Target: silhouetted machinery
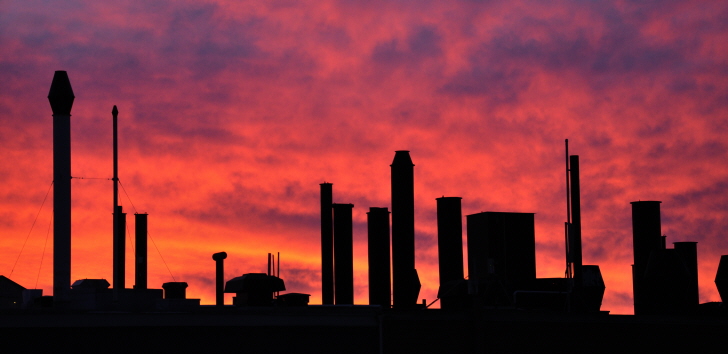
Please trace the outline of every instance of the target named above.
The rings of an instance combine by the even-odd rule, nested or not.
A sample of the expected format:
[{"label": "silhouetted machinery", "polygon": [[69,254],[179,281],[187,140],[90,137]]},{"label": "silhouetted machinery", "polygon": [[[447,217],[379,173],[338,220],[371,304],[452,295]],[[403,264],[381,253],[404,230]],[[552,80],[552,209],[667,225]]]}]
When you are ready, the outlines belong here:
[{"label": "silhouetted machinery", "polygon": [[666,236],[661,236],[660,201],[638,201],[632,203],[634,262],[632,267],[633,277],[634,310],[636,315],[665,314],[679,314],[694,313],[698,310],[699,300],[697,256],[697,242],[674,242],[674,249],[667,249],[666,244]]},{"label": "silhouetted machinery", "polygon": [[275,276],[262,273],[248,273],[238,277],[233,278],[226,283],[224,292],[237,294],[233,299],[233,305],[238,306],[273,306],[273,294],[276,292],[286,290],[283,280]]},{"label": "silhouetted machinery", "polygon": [[540,310],[587,312],[599,312],[605,289],[605,285],[598,265],[582,265],[579,177],[579,156],[569,156],[567,144],[567,179],[566,278],[536,278],[535,251],[535,226],[533,213],[483,212],[466,216],[468,247],[468,280],[464,279],[462,272],[462,242],[460,197],[438,197],[438,237],[440,272],[440,288],[438,294],[442,309],[487,308],[516,308]]}]

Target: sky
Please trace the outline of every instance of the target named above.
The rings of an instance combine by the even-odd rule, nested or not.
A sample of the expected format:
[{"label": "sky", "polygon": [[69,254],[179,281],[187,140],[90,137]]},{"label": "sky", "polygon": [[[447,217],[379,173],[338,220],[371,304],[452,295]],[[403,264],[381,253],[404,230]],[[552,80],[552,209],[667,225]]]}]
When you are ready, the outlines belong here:
[{"label": "sky", "polygon": [[[390,166],[396,150],[409,150],[415,166],[416,264],[423,285],[419,299],[435,300],[438,286],[435,197],[462,196],[463,216],[484,211],[535,212],[537,277],[564,276],[563,224],[566,218],[564,139],[569,139],[570,153],[580,156],[584,264],[599,264],[606,286],[602,310],[632,314],[631,265],[633,261],[630,201],[662,200],[662,230],[669,242],[698,241],[700,301],[721,301],[713,282],[721,254],[728,254],[728,141],[728,3],[721,1],[327,1],[72,1],[4,0],[0,6],[0,273],[28,288],[39,288],[52,295],[51,192],[43,203],[52,181],[52,114],[47,97],[54,71],[67,70],[76,97],[72,112],[72,176],[72,206],[72,278],[112,278],[112,158],[112,106],[119,108],[119,174],[123,189],[121,198],[133,236],[133,212],[149,213],[149,285],[155,287],[172,280],[188,282],[187,296],[214,304],[214,252],[226,251],[226,278],[267,270],[267,252],[280,252],[281,275],[289,292],[311,293],[311,303],[320,303],[320,226],[319,183],[333,182],[334,202],[354,204],[355,304],[367,304],[366,213],[369,207],[391,207]],[[133,285],[133,243],[128,239],[126,284]]]}]

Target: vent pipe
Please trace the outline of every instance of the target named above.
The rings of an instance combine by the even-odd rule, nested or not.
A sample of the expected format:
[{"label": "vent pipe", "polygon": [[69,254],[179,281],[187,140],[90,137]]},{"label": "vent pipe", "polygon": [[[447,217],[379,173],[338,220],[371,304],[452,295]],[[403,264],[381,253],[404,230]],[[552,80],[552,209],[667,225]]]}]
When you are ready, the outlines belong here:
[{"label": "vent pipe", "polygon": [[226,252],[220,252],[212,255],[213,260],[216,262],[216,306],[220,307],[224,306],[224,261],[227,257]]},{"label": "vent pipe", "polygon": [[54,194],[54,238],[53,242],[54,254],[54,269],[53,280],[54,302],[58,303],[70,301],[71,269],[71,137],[70,123],[71,111],[75,97],[66,71],[56,71],[53,78],[48,97],[53,113],[53,172]]},{"label": "vent pipe", "polygon": [[391,304],[390,254],[390,229],[389,212],[387,208],[371,207],[367,214],[368,224],[368,251],[369,285],[369,303],[373,305],[379,305],[385,308],[389,308]]},{"label": "vent pipe", "polygon": [[147,238],[148,230],[147,228],[148,214],[140,214],[136,213],[135,218],[135,289],[148,289],[147,275],[148,263],[147,264],[148,255]]},{"label": "vent pipe", "polygon": [[126,218],[126,213],[123,212],[123,206],[116,206],[114,215],[115,223],[113,249],[113,290],[116,295],[117,293],[125,288],[125,242]]},{"label": "vent pipe", "polygon": [[334,224],[333,223],[334,240],[334,262],[335,268],[334,272],[335,294],[335,305],[346,304],[352,305],[354,301],[353,268],[353,239],[352,214],[353,204],[338,204],[333,204]]}]

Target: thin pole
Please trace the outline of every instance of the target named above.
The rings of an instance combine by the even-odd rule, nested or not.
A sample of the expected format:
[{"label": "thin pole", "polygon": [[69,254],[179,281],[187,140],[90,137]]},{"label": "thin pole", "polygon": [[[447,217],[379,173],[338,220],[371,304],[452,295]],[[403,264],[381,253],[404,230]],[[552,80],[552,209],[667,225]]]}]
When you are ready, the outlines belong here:
[{"label": "thin pole", "polygon": [[567,223],[571,223],[571,215],[570,192],[570,178],[569,171],[570,173],[569,163],[568,140],[569,139],[565,139],[565,164],[566,168],[565,172],[566,176],[566,193],[567,219]]},{"label": "thin pole", "polygon": [[113,289],[114,301],[118,300],[118,292],[125,287],[124,280],[125,267],[124,262],[125,251],[123,246],[124,242],[124,233],[120,226],[121,220],[120,220],[122,212],[118,202],[118,127],[118,110],[115,104],[112,109],[113,123],[113,205],[113,282]]},{"label": "thin pole", "polygon": [[570,241],[570,236],[569,232],[571,221],[571,212],[570,189],[571,189],[570,182],[569,154],[568,147],[568,139],[565,139],[565,161],[566,201],[567,221],[565,225],[565,243],[566,265],[566,278],[572,278],[572,269],[570,255],[570,249],[569,245]]}]

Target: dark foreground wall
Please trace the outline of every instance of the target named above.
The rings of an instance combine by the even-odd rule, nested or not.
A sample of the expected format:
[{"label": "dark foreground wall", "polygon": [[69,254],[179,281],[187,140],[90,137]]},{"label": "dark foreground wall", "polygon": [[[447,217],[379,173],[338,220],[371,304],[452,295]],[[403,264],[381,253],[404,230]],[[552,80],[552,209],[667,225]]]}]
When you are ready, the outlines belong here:
[{"label": "dark foreground wall", "polygon": [[313,309],[289,313],[277,311],[247,314],[98,314],[76,315],[0,315],[0,330],[4,348],[22,348],[26,352],[55,351],[61,347],[72,348],[77,352],[96,352],[100,350],[117,353],[147,352],[184,353],[191,352],[222,353],[242,352],[267,353],[505,353],[531,352],[593,353],[649,351],[654,352],[716,352],[724,345],[728,318],[604,316],[569,316],[550,314],[481,312],[477,313],[449,313],[437,310],[411,312],[341,311]]}]

